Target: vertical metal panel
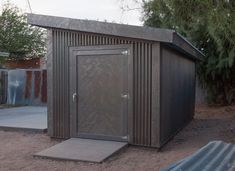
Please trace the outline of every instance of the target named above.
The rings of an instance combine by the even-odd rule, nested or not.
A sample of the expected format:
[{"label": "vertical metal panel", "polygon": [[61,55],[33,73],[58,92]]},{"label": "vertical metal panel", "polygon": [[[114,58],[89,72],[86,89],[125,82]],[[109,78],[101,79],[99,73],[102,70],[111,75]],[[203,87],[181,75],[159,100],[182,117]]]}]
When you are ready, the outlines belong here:
[{"label": "vertical metal panel", "polygon": [[[76,117],[75,119],[73,114],[77,112],[77,104],[72,102],[70,104],[70,113],[71,113],[69,117],[70,117],[70,121],[69,124],[71,125],[65,125],[68,126],[70,129],[70,137],[76,137],[77,123],[77,119]],[[77,74],[76,71],[76,62],[73,61],[75,60],[70,59],[69,62],[70,65],[69,68],[70,73],[69,77],[71,78],[75,78]],[[74,80],[70,79],[70,88],[69,90],[70,94],[70,98],[68,98],[73,100],[74,93],[76,90],[77,80]],[[71,56],[75,56],[75,50],[74,52],[72,48],[69,49],[70,55]],[[74,100],[77,100],[77,95],[75,97],[76,99]]]},{"label": "vertical metal panel", "polygon": [[160,124],[161,122],[160,129],[160,137],[161,145],[165,143],[172,137],[181,129],[192,119],[194,112],[195,75],[195,61],[189,59],[184,57],[183,54],[162,45],[161,46],[161,81],[160,79],[161,85],[161,109]]},{"label": "vertical metal panel", "polygon": [[161,60],[160,47],[160,43],[154,43],[152,49],[152,71],[152,91],[151,95],[152,104],[151,108],[152,112],[151,127],[152,127],[151,132],[151,142],[152,146],[156,147],[160,147],[160,124],[161,126],[160,119],[160,95],[161,85],[160,80]]},{"label": "vertical metal panel", "polygon": [[152,55],[151,57],[150,49],[152,46],[152,44],[143,42],[134,42],[133,47],[133,78],[134,76],[133,83],[133,115],[134,113],[133,120],[133,140],[134,144],[140,145],[151,146],[151,103],[151,87],[145,85],[150,85],[151,83],[151,72],[149,72],[149,68],[151,65],[151,61]]},{"label": "vertical metal panel", "polygon": [[0,81],[1,89],[0,88],[1,95],[0,100],[0,104],[5,104],[7,103],[7,99],[8,89],[7,91],[8,87],[8,72],[3,70],[0,70],[0,77],[1,83]]},{"label": "vertical metal panel", "polygon": [[52,54],[53,47],[52,30],[48,29],[47,32],[47,72],[47,84],[48,98],[47,105],[48,111],[47,109],[48,117],[48,134],[51,136],[53,136],[54,132],[53,130],[54,126],[53,125],[53,100],[54,102],[53,95],[53,55],[52,57],[53,53]]},{"label": "vertical metal panel", "polygon": [[[133,77],[134,79],[133,74],[133,47],[132,43],[129,47],[129,51],[130,51],[128,55],[128,87],[129,91],[128,94],[129,92],[128,109],[128,123],[127,127],[129,143],[133,143]],[[117,42],[116,40],[115,42]]]},{"label": "vertical metal panel", "polygon": [[133,144],[148,146],[151,146],[151,105],[152,101],[151,97],[152,91],[152,72],[151,68],[152,62],[152,42],[142,41],[141,40],[129,39],[118,37],[113,37],[97,34],[93,34],[60,30],[53,30],[53,69],[52,67],[53,75],[53,94],[53,99],[51,99],[53,107],[52,108],[51,113],[49,113],[50,117],[53,117],[53,124],[51,123],[50,127],[53,127],[52,133],[50,135],[54,137],[61,138],[70,138],[70,123],[69,119],[70,115],[69,106],[69,55],[68,46],[85,46],[119,44],[132,44],[133,46],[133,108]]}]

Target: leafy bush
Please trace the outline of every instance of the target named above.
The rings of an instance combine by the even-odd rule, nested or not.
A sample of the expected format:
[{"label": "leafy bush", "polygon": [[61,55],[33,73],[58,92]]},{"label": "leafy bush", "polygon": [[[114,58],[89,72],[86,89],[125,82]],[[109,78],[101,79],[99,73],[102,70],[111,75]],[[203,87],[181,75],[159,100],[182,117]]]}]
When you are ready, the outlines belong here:
[{"label": "leafy bush", "polygon": [[144,1],[143,6],[143,20],[145,25],[157,27],[174,29],[186,37],[199,49],[206,55],[203,61],[197,65],[197,73],[200,83],[208,92],[208,102],[219,104],[232,104],[235,100],[235,61],[234,63],[235,55],[235,0],[151,0],[149,1]]}]

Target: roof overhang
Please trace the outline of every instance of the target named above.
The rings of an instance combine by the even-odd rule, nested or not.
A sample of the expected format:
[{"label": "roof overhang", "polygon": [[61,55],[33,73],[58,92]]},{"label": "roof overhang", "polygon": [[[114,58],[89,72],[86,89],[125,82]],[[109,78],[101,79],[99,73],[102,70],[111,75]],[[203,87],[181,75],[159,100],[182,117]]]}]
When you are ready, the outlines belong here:
[{"label": "roof overhang", "polygon": [[179,49],[195,59],[200,60],[205,56],[196,48],[184,38],[180,35],[174,30],[166,29],[161,29],[157,28],[136,26],[121,24],[102,22],[90,20],[84,20],[60,17],[43,15],[33,14],[28,14],[27,17],[28,23],[32,25],[41,27],[46,28],[53,28],[69,30],[84,32],[95,33],[114,36],[146,40],[151,41],[156,41],[166,43],[176,47],[178,49]]}]

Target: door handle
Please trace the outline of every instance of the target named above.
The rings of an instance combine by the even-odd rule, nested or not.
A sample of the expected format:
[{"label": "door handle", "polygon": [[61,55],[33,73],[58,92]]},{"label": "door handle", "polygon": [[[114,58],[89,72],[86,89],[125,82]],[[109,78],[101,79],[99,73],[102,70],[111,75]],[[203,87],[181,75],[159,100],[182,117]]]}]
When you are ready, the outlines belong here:
[{"label": "door handle", "polygon": [[72,98],[73,102],[75,102],[77,97],[77,93],[73,93]]},{"label": "door handle", "polygon": [[128,94],[121,94],[121,97],[125,99],[128,99],[129,98]]}]

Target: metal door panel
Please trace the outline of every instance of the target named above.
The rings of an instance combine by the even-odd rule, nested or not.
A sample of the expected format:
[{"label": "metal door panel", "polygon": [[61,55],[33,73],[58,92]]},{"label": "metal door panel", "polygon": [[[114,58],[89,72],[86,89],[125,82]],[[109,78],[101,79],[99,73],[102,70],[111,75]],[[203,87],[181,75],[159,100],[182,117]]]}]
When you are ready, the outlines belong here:
[{"label": "metal door panel", "polygon": [[126,48],[115,48],[115,46],[106,47],[106,46],[103,48],[96,49],[95,47],[89,47],[78,49],[71,55],[72,75],[70,79],[74,80],[70,82],[77,85],[71,85],[72,89],[75,88],[77,94],[76,105],[75,104],[76,110],[72,113],[74,121],[70,124],[76,124],[72,130],[75,137],[79,137],[114,140],[127,140],[128,130],[127,126],[128,118],[128,55],[130,50]]}]

